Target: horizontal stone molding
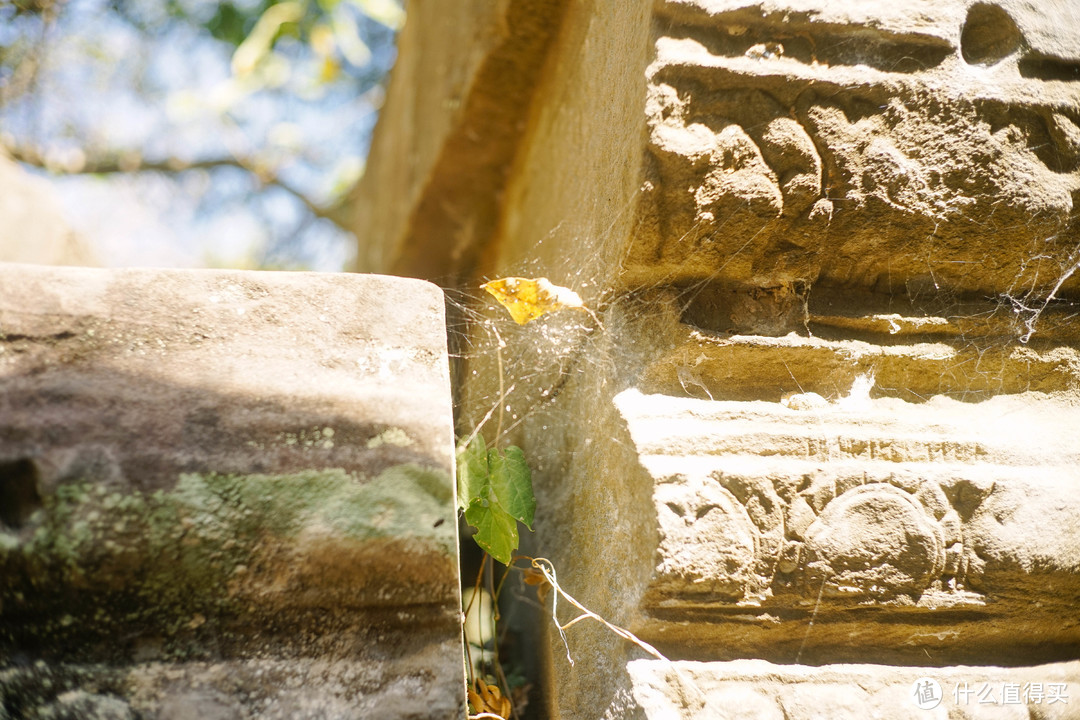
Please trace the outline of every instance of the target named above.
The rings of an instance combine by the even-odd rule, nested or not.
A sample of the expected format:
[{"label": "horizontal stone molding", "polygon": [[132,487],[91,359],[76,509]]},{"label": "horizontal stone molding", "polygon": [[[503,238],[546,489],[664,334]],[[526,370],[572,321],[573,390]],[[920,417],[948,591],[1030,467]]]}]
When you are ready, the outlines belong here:
[{"label": "horizontal stone molding", "polygon": [[866,632],[872,632],[881,655],[903,657],[918,647],[970,658],[976,649],[1011,640],[1053,657],[1080,639],[1076,626],[1056,620],[1080,602],[1079,506],[1072,497],[1080,477],[1070,423],[1059,423],[1077,412],[1068,403],[1032,398],[1010,402],[1006,397],[976,405],[939,399],[929,406],[867,398],[815,403],[802,410],[775,403],[712,402],[627,391],[614,398],[635,449],[640,469],[650,480],[657,529],[655,568],[641,602],[638,630],[662,646],[684,641],[704,652],[730,653],[768,642],[770,657],[794,657],[809,636],[811,652],[839,657]]},{"label": "horizontal stone molding", "polygon": [[701,331],[683,324],[671,348],[658,354],[642,375],[641,386],[645,391],[723,400],[765,400],[776,402],[790,395],[812,393],[835,399],[847,394],[860,376],[873,383],[875,396],[890,396],[917,403],[939,395],[969,401],[985,400],[996,395],[1030,392],[1063,392],[1080,387],[1080,353],[1071,346],[1028,346],[1013,340],[954,339],[883,345],[860,340],[795,336],[727,335]]}]

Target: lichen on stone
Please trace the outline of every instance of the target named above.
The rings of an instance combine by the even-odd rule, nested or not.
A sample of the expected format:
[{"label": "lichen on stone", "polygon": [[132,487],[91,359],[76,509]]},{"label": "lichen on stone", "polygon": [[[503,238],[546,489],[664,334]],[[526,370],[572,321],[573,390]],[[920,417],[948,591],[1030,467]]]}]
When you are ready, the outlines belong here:
[{"label": "lichen on stone", "polygon": [[189,634],[247,617],[288,609],[295,601],[305,607],[332,608],[345,596],[362,606],[369,597],[400,597],[404,591],[393,587],[394,575],[381,566],[406,562],[393,555],[413,551],[451,566],[456,555],[450,478],[442,471],[407,465],[391,467],[372,479],[338,469],[306,471],[284,475],[183,474],[172,489],[143,492],[81,481],[58,486],[20,531],[0,533],[0,645],[18,647],[31,639],[56,644],[69,637],[106,637],[122,628],[127,633]]}]

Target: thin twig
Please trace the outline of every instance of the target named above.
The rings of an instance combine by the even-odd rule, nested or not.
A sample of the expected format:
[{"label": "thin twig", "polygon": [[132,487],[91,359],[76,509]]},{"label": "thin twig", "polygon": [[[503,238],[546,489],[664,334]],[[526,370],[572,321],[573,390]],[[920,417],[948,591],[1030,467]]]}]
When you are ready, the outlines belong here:
[{"label": "thin twig", "polygon": [[190,161],[174,158],[152,161],[139,159],[130,163],[119,157],[89,157],[76,167],[57,167],[47,162],[38,151],[5,144],[2,148],[16,161],[62,175],[78,175],[82,174],[105,175],[153,172],[177,174],[193,170],[206,170],[228,167],[243,170],[252,174],[263,184],[280,188],[297,198],[311,214],[341,225],[337,206],[323,206],[316,203],[304,193],[280,177],[278,173],[253,158],[241,157],[214,158]]},{"label": "thin twig", "polygon": [[[466,439],[458,445],[462,447],[467,447],[480,432],[480,431],[503,402],[503,398],[500,398],[498,403],[492,406]],[[516,387],[516,382],[510,386],[507,392],[512,392]]]},{"label": "thin twig", "polygon": [[819,589],[819,593],[809,622],[807,626],[805,634],[795,659],[796,664],[800,663],[802,654],[812,629],[814,625],[823,594],[824,589],[828,581],[831,577],[831,572],[826,572]]}]

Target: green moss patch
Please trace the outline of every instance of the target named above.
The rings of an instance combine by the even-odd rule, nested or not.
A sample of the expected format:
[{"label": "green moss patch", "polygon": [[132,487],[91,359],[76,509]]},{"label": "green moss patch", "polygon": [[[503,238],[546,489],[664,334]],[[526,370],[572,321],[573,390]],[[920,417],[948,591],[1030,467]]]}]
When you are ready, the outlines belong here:
[{"label": "green moss patch", "polygon": [[[318,607],[321,597],[332,595],[318,585],[326,567],[335,571],[326,586],[364,582],[364,568],[347,566],[358,558],[379,558],[387,553],[418,555],[421,563],[454,564],[456,539],[451,481],[447,473],[408,465],[393,467],[371,480],[340,470],[309,471],[286,475],[182,475],[173,490],[148,493],[125,491],[79,482],[59,487],[18,533],[0,531],[0,645],[49,644],[68,637],[105,637],[120,630],[138,635],[146,628],[164,635],[195,633],[221,619],[256,615],[265,598],[294,591],[298,581],[307,585],[306,608]],[[369,573],[386,584],[386,571]],[[311,554],[314,571],[303,567]],[[409,564],[399,556],[388,562]]]}]

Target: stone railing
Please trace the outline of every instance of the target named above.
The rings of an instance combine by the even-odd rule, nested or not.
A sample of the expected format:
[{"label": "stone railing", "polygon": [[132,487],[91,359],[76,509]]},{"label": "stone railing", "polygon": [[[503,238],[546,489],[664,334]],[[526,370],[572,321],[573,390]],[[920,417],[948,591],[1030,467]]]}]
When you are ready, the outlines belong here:
[{"label": "stone railing", "polygon": [[459,718],[464,710],[450,395],[442,294],[430,283],[389,277],[218,271],[120,270],[0,265],[0,718]]}]

